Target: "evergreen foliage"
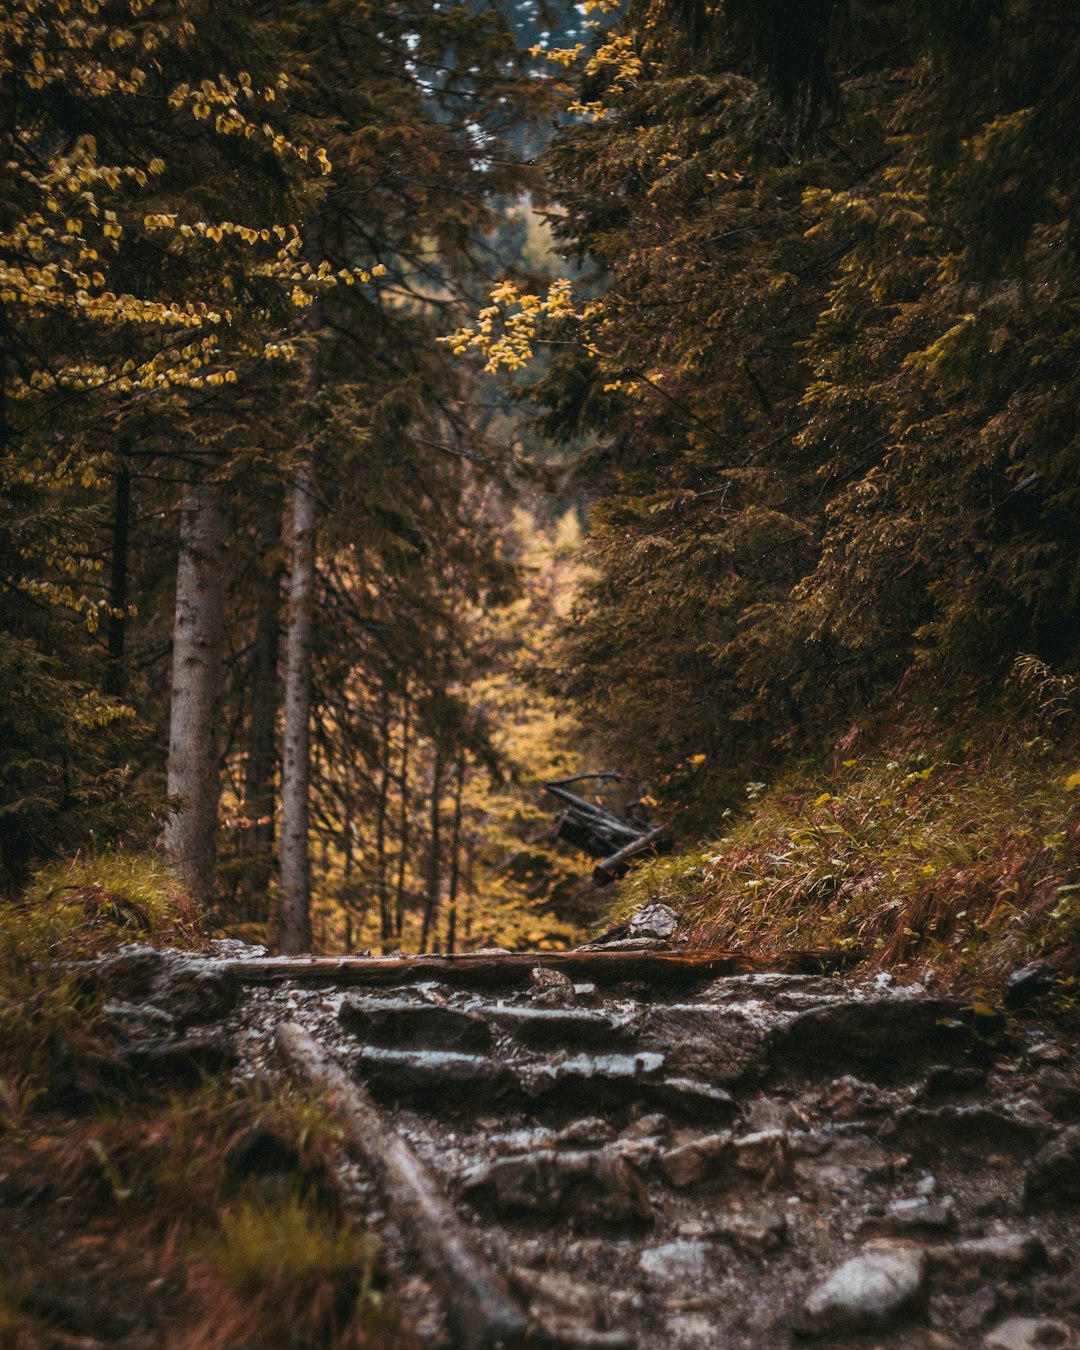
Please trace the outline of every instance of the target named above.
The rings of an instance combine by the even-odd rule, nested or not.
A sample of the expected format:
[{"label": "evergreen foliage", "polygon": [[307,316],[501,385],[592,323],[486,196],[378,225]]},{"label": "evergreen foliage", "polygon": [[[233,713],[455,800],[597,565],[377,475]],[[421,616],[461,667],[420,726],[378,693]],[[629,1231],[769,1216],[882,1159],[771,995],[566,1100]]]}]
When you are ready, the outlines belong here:
[{"label": "evergreen foliage", "polygon": [[937,699],[1002,680],[1019,650],[1072,670],[1078,657],[1077,330],[1072,318],[1078,282],[1075,111],[1078,32],[1074,7],[1008,0],[980,6],[729,5],[703,8],[637,4],[580,59],[577,106],[590,114],[562,133],[549,157],[564,245],[605,268],[603,300],[553,314],[536,331],[556,341],[551,368],[534,389],[551,434],[596,433],[607,453],[593,469],[596,581],[584,591],[565,660],[585,717],[627,763],[641,766],[672,810],[696,802],[700,821],[792,755],[811,752],[888,701],[906,671]]},{"label": "evergreen foliage", "polygon": [[[194,483],[228,522],[222,679],[182,733],[207,738],[194,760],[223,770],[224,802],[218,918],[267,925],[277,829],[284,590],[293,538],[280,532],[299,465],[314,465],[318,519],[312,768],[317,895],[357,925],[375,894],[387,942],[411,913],[436,912],[460,882],[470,811],[454,827],[456,784],[502,776],[504,755],[469,683],[490,668],[496,643],[476,629],[521,591],[500,539],[512,449],[483,434],[487,416],[471,407],[472,386],[434,341],[446,310],[491,265],[504,214],[538,176],[522,159],[551,103],[521,44],[568,20],[551,6],[444,7],[410,3],[256,7],[162,0],[17,0],[0,24],[5,175],[0,194],[0,397],[4,443],[0,472],[0,689],[5,699],[0,741],[0,887],[17,889],[36,863],[87,843],[146,836],[164,820],[172,652],[180,504]],[[207,624],[197,642],[219,645]],[[184,786],[170,809],[187,811]]]},{"label": "evergreen foliage", "polygon": [[[274,113],[281,70],[270,61],[265,23],[246,28],[245,7],[17,1],[0,20],[3,186],[0,194],[0,569],[5,726],[1,773],[6,791],[3,885],[21,880],[28,862],[81,842],[102,841],[139,815],[146,828],[148,796],[117,791],[131,777],[117,767],[129,761],[113,731],[132,725],[132,708],[114,697],[127,682],[121,635],[131,601],[126,546],[129,504],[111,518],[114,480],[184,476],[185,462],[175,451],[187,443],[190,460],[222,466],[221,440],[237,427],[236,409],[223,397],[243,372],[287,352],[276,338],[291,314],[300,234],[288,219],[320,173],[318,154],[288,138]],[[235,47],[252,59],[231,78],[225,54]]]}]

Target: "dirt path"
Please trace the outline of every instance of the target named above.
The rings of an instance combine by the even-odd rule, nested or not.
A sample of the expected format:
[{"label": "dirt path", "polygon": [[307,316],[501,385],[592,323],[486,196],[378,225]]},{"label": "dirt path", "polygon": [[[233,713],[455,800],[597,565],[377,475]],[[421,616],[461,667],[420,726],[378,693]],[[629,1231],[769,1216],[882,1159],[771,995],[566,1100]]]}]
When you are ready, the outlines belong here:
[{"label": "dirt path", "polygon": [[[721,975],[704,968],[678,982],[651,982],[645,953],[630,982],[599,983],[534,963],[477,991],[446,980],[438,962],[376,988],[338,987],[328,974],[298,980],[234,963],[244,991],[227,1023],[245,1077],[285,1072],[273,1042],[281,1023],[299,1024],[382,1109],[381,1117],[424,1164],[546,1343],[646,1350],[770,1350],[802,1340],[821,1346],[1003,1350],[1080,1345],[1080,1066],[1068,1038],[1035,1022],[1002,1019],[888,981],[767,971]],[[391,1203],[386,1219],[398,1285],[426,1344],[453,1345],[411,1241]]]}]

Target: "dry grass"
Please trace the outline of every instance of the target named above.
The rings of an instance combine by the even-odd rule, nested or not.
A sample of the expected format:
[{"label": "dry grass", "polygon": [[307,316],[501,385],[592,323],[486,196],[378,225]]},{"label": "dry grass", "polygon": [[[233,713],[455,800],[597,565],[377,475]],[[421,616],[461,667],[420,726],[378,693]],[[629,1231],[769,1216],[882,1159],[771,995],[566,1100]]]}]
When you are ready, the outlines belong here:
[{"label": "dry grass", "polygon": [[625,916],[649,898],[667,901],[687,919],[692,944],[768,951],[788,947],[834,947],[863,950],[872,965],[936,976],[957,986],[993,991],[1008,970],[1037,956],[1054,960],[1065,985],[1080,965],[1080,789],[1071,753],[1045,735],[1026,735],[1022,722],[1017,733],[978,746],[972,741],[950,759],[925,731],[883,749],[843,760],[826,774],[781,782],[754,802],[749,815],[733,824],[725,836],[700,848],[641,866],[623,888],[618,913]]},{"label": "dry grass", "polygon": [[[172,1098],[149,1083],[118,1084],[63,1112],[50,1090],[68,1062],[88,1062],[111,1053],[96,994],[91,997],[68,965],[133,940],[187,947],[203,943],[198,917],[179,883],[157,856],[113,853],[78,859],[43,872],[20,900],[0,908],[0,1344],[19,1350],[106,1344],[127,1335],[117,1316],[143,1327],[142,1342],[174,1350],[224,1350],[241,1344],[335,1350],[412,1345],[376,1283],[378,1242],[343,1213],[330,1166],[341,1133],[318,1099],[284,1088],[239,1091],[220,1081]],[[255,1131],[277,1143],[254,1164],[240,1147]]]},{"label": "dry grass", "polygon": [[23,896],[0,903],[0,1082],[6,1083],[25,1074],[41,1074],[57,1037],[93,1035],[97,1008],[70,969],[70,964],[134,940],[187,947],[203,942],[197,911],[178,880],[158,854],[111,850],[77,857],[42,870]]},{"label": "dry grass", "polygon": [[[295,1092],[240,1092],[210,1084],[195,1094],[88,1118],[37,1117],[0,1137],[0,1170],[20,1179],[14,1196],[0,1186],[0,1219],[11,1234],[6,1287],[0,1290],[0,1342],[18,1347],[52,1344],[56,1320],[49,1310],[52,1295],[60,1294],[74,1306],[76,1334],[104,1338],[117,1309],[143,1323],[154,1343],[173,1350],[217,1350],[241,1344],[345,1350],[411,1345],[377,1282],[378,1239],[355,1226],[342,1210],[329,1164],[340,1135],[319,1101]],[[271,1133],[291,1157],[287,1166],[236,1170],[236,1148],[253,1129]]]}]

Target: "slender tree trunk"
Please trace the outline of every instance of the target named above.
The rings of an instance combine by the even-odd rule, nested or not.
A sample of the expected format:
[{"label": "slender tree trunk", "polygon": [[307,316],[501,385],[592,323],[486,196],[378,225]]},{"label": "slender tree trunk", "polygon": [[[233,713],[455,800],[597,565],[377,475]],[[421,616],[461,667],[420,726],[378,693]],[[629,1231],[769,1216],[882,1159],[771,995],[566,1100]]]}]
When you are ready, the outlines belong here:
[{"label": "slender tree trunk", "polygon": [[310,455],[300,460],[294,473],[292,522],[293,540],[288,609],[284,707],[285,713],[282,770],[280,869],[278,916],[278,946],[287,955],[308,950],[311,944],[309,852],[309,816],[311,661],[315,581],[315,469]]},{"label": "slender tree trunk", "polygon": [[463,935],[466,945],[471,940],[473,928],[475,888],[476,842],[475,835],[470,832],[464,847],[465,862],[464,871],[464,893],[469,902],[465,906],[463,929]]},{"label": "slender tree trunk", "polygon": [[273,863],[275,780],[277,761],[278,666],[280,645],[280,614],[281,584],[284,570],[278,547],[281,506],[280,496],[273,494],[260,530],[259,542],[271,556],[270,565],[258,573],[259,590],[251,669],[251,697],[244,788],[243,814],[250,822],[239,841],[245,860],[239,889],[246,921],[265,922],[269,917],[268,896]]},{"label": "slender tree trunk", "polygon": [[388,950],[392,935],[393,918],[390,908],[387,871],[386,840],[386,824],[389,792],[391,748],[390,743],[390,697],[388,685],[384,682],[381,696],[380,717],[380,732],[382,739],[380,773],[376,810],[376,850],[377,886],[380,920],[380,934],[384,953]]},{"label": "slender tree trunk", "polygon": [[125,683],[124,660],[125,650],[128,567],[129,563],[130,485],[130,472],[125,463],[118,469],[114,477],[114,507],[109,590],[108,663],[105,687],[109,694],[119,696],[123,695]]},{"label": "slender tree trunk", "polygon": [[346,808],[346,818],[344,823],[343,846],[344,859],[343,866],[342,905],[344,920],[344,947],[346,955],[351,953],[354,945],[353,934],[353,919],[351,885],[354,846],[353,835],[353,815],[350,803]]},{"label": "slender tree trunk", "polygon": [[163,846],[200,906],[209,904],[213,891],[219,783],[219,710],[223,665],[225,562],[229,524],[223,485],[211,480],[203,467],[185,489],[182,501],[173,649],[167,789],[169,796],[181,799],[181,808],[170,817],[163,834]]},{"label": "slender tree trunk", "polygon": [[[292,550],[287,621],[281,801],[281,830],[277,935],[280,951],[290,954],[311,949],[309,838],[310,728],[312,676],[312,636],[315,596],[316,566],[317,483],[313,451],[308,444],[299,452],[292,479]],[[310,306],[305,327],[311,344],[307,357],[306,398],[308,419],[314,422],[320,384],[319,335],[322,307],[317,300]],[[316,266],[321,248],[321,227],[315,221],[308,232],[308,258]]]},{"label": "slender tree trunk", "polygon": [[466,771],[466,758],[464,750],[460,750],[457,758],[454,809],[450,854],[450,873],[448,891],[448,920],[446,946],[447,953],[453,953],[456,949],[457,935],[457,905],[460,875],[461,853],[461,837],[463,794]]},{"label": "slender tree trunk", "polygon": [[402,726],[402,744],[400,774],[400,811],[398,835],[398,863],[396,885],[394,934],[399,945],[402,938],[405,906],[405,896],[409,839],[409,760],[411,708],[407,683],[403,695]]},{"label": "slender tree trunk", "polygon": [[441,801],[444,761],[443,747],[440,741],[436,741],[432,773],[432,783],[429,813],[429,845],[426,892],[419,951],[424,952],[428,950],[429,937],[436,933],[442,874],[441,819]]}]

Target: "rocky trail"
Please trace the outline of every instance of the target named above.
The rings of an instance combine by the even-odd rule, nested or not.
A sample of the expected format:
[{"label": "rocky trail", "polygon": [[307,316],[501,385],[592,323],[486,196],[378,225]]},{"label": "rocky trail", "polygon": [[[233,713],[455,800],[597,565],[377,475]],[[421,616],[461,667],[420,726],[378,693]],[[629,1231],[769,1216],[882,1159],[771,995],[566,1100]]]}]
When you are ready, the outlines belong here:
[{"label": "rocky trail", "polygon": [[[1003,1350],[1080,1345],[1080,1067],[1068,1035],[1026,1014],[1006,1018],[879,977],[808,973],[796,959],[785,969],[735,969],[736,959],[639,950],[397,961],[310,962],[240,958],[224,946],[215,959],[171,958],[144,951],[114,958],[115,1015],[130,1026],[130,1057],[167,1074],[228,1067],[241,1079],[293,1073],[317,1085],[352,1122],[342,1182],[384,1237],[390,1284],[427,1346],[530,1344],[604,1348],[762,1350],[802,1343],[823,1346]],[[271,1149],[261,1166],[269,1175],[280,1165]]]}]

